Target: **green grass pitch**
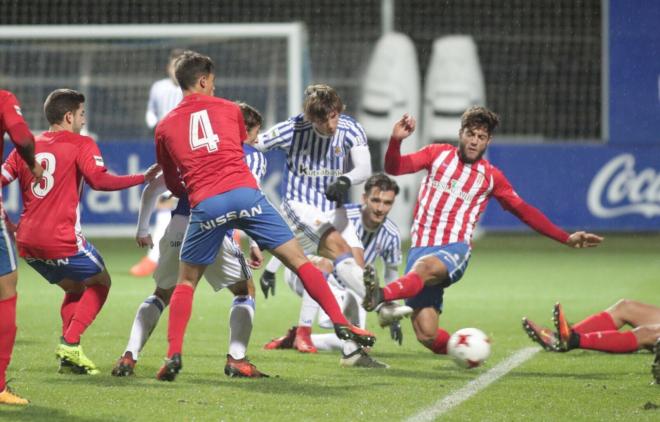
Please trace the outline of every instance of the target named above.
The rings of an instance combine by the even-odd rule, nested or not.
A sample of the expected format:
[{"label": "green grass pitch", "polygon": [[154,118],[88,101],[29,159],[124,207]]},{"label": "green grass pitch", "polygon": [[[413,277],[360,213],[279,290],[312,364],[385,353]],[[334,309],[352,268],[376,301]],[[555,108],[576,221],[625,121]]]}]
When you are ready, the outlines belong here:
[{"label": "green grass pitch", "polygon": [[[522,315],[550,325],[551,308],[556,299],[562,302],[571,321],[601,310],[623,297],[660,305],[660,236],[610,236],[599,249],[571,250],[539,236],[488,236],[476,243],[466,277],[446,292],[441,325],[450,331],[475,325],[493,338],[493,355],[484,367],[469,371],[458,369],[448,358],[433,355],[416,342],[408,320],[404,321],[404,346],[396,345],[370,314],[369,325],[379,337],[372,355],[392,365],[388,370],[340,369],[338,353],[301,354],[293,351],[263,351],[263,343],[282,334],[297,321],[299,301],[280,278],[276,296],[265,301],[259,290],[255,326],[248,354],[256,365],[274,378],[257,380],[230,379],[223,374],[228,335],[227,321],[231,295],[228,291],[216,294],[204,283],[198,288],[184,348],[184,369],[174,383],[157,382],[154,378],[166,351],[167,311],[143,352],[134,377],[118,379],[110,376],[110,370],[125,346],[136,308],[154,288],[151,278],[139,279],[128,276],[128,269],[142,254],[129,239],[95,241],[113,277],[113,287],[104,309],[82,339],[86,353],[103,370],[99,376],[58,375],[54,351],[61,329],[59,308],[63,292],[47,283],[22,262],[19,271],[18,337],[8,375],[15,390],[33,402],[26,408],[0,408],[0,420],[98,421],[241,420],[265,421],[276,420],[403,420],[457,390],[521,348],[533,346],[519,325]],[[651,354],[613,355],[579,350],[564,354],[540,353],[442,417],[449,420],[660,420],[660,391],[660,386],[650,384]]]}]

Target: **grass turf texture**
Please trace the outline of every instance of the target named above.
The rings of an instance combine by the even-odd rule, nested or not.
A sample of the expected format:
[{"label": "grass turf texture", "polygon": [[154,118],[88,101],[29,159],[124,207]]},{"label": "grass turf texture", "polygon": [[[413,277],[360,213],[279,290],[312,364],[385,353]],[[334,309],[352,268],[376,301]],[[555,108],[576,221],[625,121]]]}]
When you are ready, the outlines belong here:
[{"label": "grass turf texture", "polygon": [[[660,305],[660,236],[609,236],[602,248],[573,251],[538,236],[488,236],[476,243],[467,276],[445,293],[445,309],[440,325],[450,331],[475,325],[493,337],[493,354],[485,367],[467,371],[458,368],[448,358],[433,355],[416,342],[409,321],[404,321],[404,344],[400,347],[389,339],[389,331],[378,328],[372,314],[368,323],[379,337],[372,356],[391,364],[390,370],[340,369],[338,353],[301,354],[293,351],[263,351],[263,343],[282,334],[297,321],[299,301],[279,277],[276,297],[265,300],[259,290],[255,326],[248,355],[260,370],[277,377],[258,380],[230,379],[223,374],[228,337],[227,319],[232,295],[224,290],[215,295],[205,283],[198,288],[184,347],[182,372],[174,383],[157,382],[154,378],[166,351],[167,310],[161,319],[136,368],[137,377],[111,378],[110,370],[124,348],[136,308],[153,290],[152,278],[136,279],[127,270],[142,254],[128,239],[93,241],[102,254],[113,277],[113,288],[103,311],[82,339],[85,352],[101,369],[101,376],[58,375],[54,351],[61,329],[59,313],[62,291],[49,285],[22,261],[19,271],[18,337],[9,373],[13,388],[33,402],[26,408],[0,408],[0,420],[100,421],[111,420],[355,420],[401,420],[414,414],[460,388],[519,349],[533,345],[519,326],[522,315],[549,326],[553,302],[562,301],[569,319],[574,322],[625,297]],[[659,420],[660,386],[650,385],[651,354],[614,355],[578,350],[563,355],[541,352],[503,378],[441,417],[450,420],[556,420],[567,417],[583,420]]]}]

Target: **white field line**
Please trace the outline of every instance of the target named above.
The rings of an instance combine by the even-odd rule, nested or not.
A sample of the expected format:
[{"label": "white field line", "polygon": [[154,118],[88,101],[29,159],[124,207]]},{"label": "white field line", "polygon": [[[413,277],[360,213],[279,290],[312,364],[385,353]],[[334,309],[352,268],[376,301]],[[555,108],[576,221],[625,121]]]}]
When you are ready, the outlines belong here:
[{"label": "white field line", "polygon": [[538,347],[528,347],[519,350],[509,357],[488,371],[471,381],[462,388],[452,393],[414,415],[406,419],[406,422],[412,422],[433,421],[439,416],[447,412],[487,387],[491,384],[531,358],[542,349]]}]

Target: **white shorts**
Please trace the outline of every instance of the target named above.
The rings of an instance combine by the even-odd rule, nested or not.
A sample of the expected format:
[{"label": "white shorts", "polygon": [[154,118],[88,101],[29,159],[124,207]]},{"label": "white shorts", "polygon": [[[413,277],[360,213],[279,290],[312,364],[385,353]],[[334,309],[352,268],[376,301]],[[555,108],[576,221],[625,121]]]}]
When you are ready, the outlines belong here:
[{"label": "white shorts", "polygon": [[338,208],[324,212],[311,205],[295,201],[283,201],[281,205],[282,213],[287,223],[302,246],[306,254],[317,254],[320,241],[324,233],[331,228],[335,228],[346,241],[351,248],[358,248],[363,249],[363,245],[357,235],[355,228],[352,223],[347,217],[346,208]]},{"label": "white shorts", "polygon": [[[238,282],[245,281],[253,276],[240,248],[231,237],[226,236],[223,242],[215,262],[209,265],[204,272],[204,277],[215,291],[232,285]],[[182,243],[188,223],[188,217],[175,214],[170,221],[164,234],[159,243],[160,255],[154,277],[158,288],[167,289],[174,287],[178,277],[179,255]]]}]

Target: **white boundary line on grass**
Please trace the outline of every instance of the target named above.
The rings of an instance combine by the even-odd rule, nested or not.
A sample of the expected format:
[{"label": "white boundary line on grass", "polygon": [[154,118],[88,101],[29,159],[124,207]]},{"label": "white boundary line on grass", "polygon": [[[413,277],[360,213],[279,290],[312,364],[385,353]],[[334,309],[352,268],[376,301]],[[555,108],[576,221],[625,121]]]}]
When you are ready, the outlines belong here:
[{"label": "white boundary line on grass", "polygon": [[491,384],[531,358],[542,349],[538,347],[528,347],[519,350],[509,357],[488,371],[471,381],[462,388],[450,394],[427,408],[412,416],[406,419],[406,422],[413,422],[432,421],[468,399]]}]

